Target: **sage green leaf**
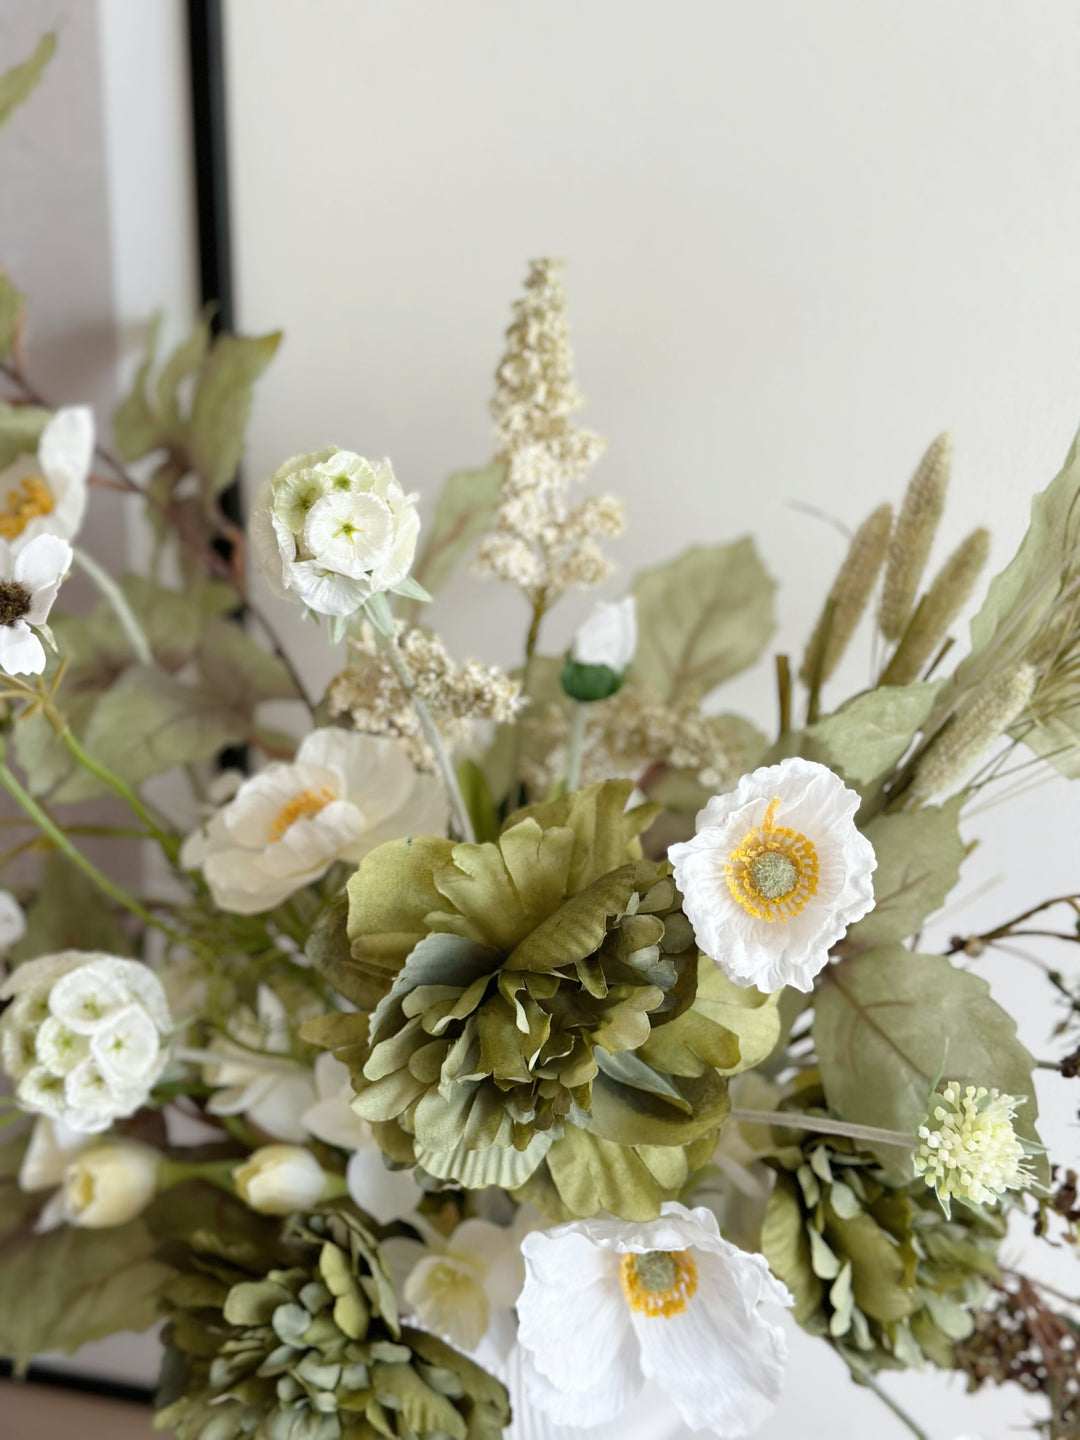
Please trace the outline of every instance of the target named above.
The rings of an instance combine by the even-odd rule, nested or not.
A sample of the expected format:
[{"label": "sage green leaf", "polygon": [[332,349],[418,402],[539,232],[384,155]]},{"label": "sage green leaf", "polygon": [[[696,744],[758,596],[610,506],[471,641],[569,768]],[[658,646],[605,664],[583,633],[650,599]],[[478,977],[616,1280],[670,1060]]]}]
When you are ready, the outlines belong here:
[{"label": "sage green leaf", "polygon": [[376,1363],[372,1368],[372,1383],[377,1399],[393,1411],[401,1413],[410,1433],[421,1435],[431,1433],[448,1436],[450,1440],[466,1440],[468,1429],[464,1418],[448,1399],[427,1386],[412,1365],[407,1363],[389,1364]]},{"label": "sage green leaf", "polygon": [[831,715],[809,727],[805,734],[822,749],[824,762],[854,784],[866,784],[878,779],[892,769],[908,749],[915,735],[928,718],[943,682],[934,682],[895,687],[881,687],[856,696]]},{"label": "sage green leaf", "polygon": [[916,1292],[907,1280],[904,1259],[896,1244],[868,1213],[860,1212],[846,1219],[834,1211],[827,1215],[825,1237],[851,1264],[852,1287],[855,1303],[870,1318],[886,1323],[898,1320],[912,1313],[917,1304]]},{"label": "sage green leaf", "polygon": [[865,826],[864,833],[874,849],[878,864],[873,877],[875,904],[870,913],[847,931],[846,946],[863,949],[907,938],[919,932],[927,918],[941,906],[954,887],[967,849],[958,831],[961,796],[940,807],[925,806],[917,810],[880,815]]},{"label": "sage green leaf", "polygon": [[[77,769],[77,763],[66,745],[41,712],[21,717],[13,729],[14,753],[25,774],[28,788],[33,795],[46,795]],[[64,713],[73,732],[79,734],[97,702],[97,691],[89,690],[70,693],[63,698]]]},{"label": "sage green leaf", "polygon": [[624,1219],[642,1221],[656,1218],[663,1200],[669,1198],[636,1148],[610,1142],[597,1135],[568,1124],[561,1138],[554,1143],[547,1157],[548,1171],[568,1214],[581,1218],[590,1218],[602,1211],[608,1211]]},{"label": "sage green leaf", "polygon": [[[827,968],[816,995],[813,1037],[828,1104],[845,1120],[914,1135],[926,1115],[931,1092],[939,1078],[1029,1097],[1019,1113],[1015,1128],[1025,1138],[1037,1141],[1033,1059],[1017,1038],[1015,1020],[991,998],[988,984],[978,976],[957,968],[944,956],[913,954],[900,945],[886,945]],[[912,1176],[911,1152],[892,1145],[874,1144],[869,1147],[895,1175]]]},{"label": "sage green leaf", "polygon": [[0,360],[6,359],[10,354],[15,343],[18,332],[23,303],[23,297],[13,284],[4,270],[0,269]]},{"label": "sage green leaf", "polygon": [[113,437],[117,454],[126,464],[138,460],[162,446],[167,438],[161,418],[149,399],[146,386],[154,363],[161,320],[160,314],[153,317],[149,325],[145,350],[134,377],[130,391],[115,408],[112,419]]},{"label": "sage green leaf", "polygon": [[787,1286],[794,1299],[794,1319],[804,1327],[820,1309],[824,1295],[824,1286],[814,1271],[809,1238],[798,1199],[795,1182],[789,1174],[779,1174],[768,1200],[761,1235],[761,1249],[773,1274]]},{"label": "sage green leaf", "polygon": [[280,659],[263,648],[236,621],[212,620],[203,633],[198,649],[198,665],[211,692],[239,711],[250,714],[258,703],[266,700],[296,698],[296,688],[288,669]]},{"label": "sage green leaf", "polygon": [[128,957],[132,952],[132,946],[114,908],[95,885],[61,853],[53,852],[46,858],[34,897],[26,911],[27,933],[10,951],[10,958],[16,962],[70,949],[78,949]]},{"label": "sage green leaf", "polygon": [[55,52],[57,43],[57,33],[53,31],[44,35],[29,58],[0,75],[0,126],[6,123],[13,113],[29,96],[37,86],[45,69]]},{"label": "sage green leaf", "polygon": [[[120,580],[121,589],[137,617],[158,664],[171,673],[179,670],[192,659],[209,624],[236,607],[237,595],[231,586],[215,581],[203,581],[181,591],[162,586],[146,577],[127,575]],[[135,657],[130,641],[110,604],[103,600],[86,616],[57,615],[53,621],[58,643],[69,664],[69,673],[77,676],[79,688],[106,688]]]},{"label": "sage green leaf", "polygon": [[51,417],[51,412],[42,408],[30,406],[16,406],[0,402],[0,469],[4,469],[22,454],[35,452],[42,432]]},{"label": "sage green leaf", "polygon": [[180,386],[189,378],[198,372],[210,348],[212,307],[208,307],[188,337],[179,343],[162,366],[156,384],[156,404],[163,428],[175,432],[182,426],[184,408],[181,403]]},{"label": "sage green leaf", "polygon": [[215,496],[230,483],[237,469],[252,401],[253,386],[273,357],[281,338],[280,331],[259,338],[226,334],[218,336],[199,372],[186,433],[188,455],[194,468],[201,477],[209,495]]},{"label": "sage green leaf", "polygon": [[634,582],[639,634],[638,647],[630,678],[650,685],[669,703],[688,690],[702,694],[757,661],[774,631],[773,582],[761,562],[752,539],[746,537],[726,545],[692,547],[665,565],[641,573]]},{"label": "sage green leaf", "polygon": [[446,479],[439,494],[427,533],[427,539],[413,568],[413,577],[432,595],[446,583],[454,569],[467,555],[487,529],[493,515],[504,472],[503,463],[496,462],[483,468],[455,472]]},{"label": "sage green leaf", "polygon": [[499,820],[486,775],[477,763],[470,758],[458,765],[457,774],[459,783],[478,843],[495,842],[499,833]]},{"label": "sage green leaf", "polygon": [[727,1077],[759,1065],[774,1051],[780,1031],[779,994],[764,995],[754,987],[744,988],[731,984],[713,962],[702,955],[698,961],[698,980],[695,1001],[682,1015],[654,1029],[638,1053],[642,1061],[673,1076],[697,1077],[711,1069]]}]

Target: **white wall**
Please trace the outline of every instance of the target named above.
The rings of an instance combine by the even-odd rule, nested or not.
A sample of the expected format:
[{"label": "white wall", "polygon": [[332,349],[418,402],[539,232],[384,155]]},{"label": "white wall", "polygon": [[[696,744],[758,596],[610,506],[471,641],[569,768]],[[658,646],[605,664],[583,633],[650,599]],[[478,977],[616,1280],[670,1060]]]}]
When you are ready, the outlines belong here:
[{"label": "white wall", "polygon": [[[797,651],[844,546],[835,531],[790,508],[801,499],[852,522],[901,488],[926,442],[944,426],[957,436],[956,474],[940,554],[977,522],[993,526],[996,564],[1008,558],[1023,528],[1030,495],[1053,475],[1080,420],[1080,9],[1068,0],[877,0],[758,0],[458,0],[453,6],[398,0],[232,0],[228,8],[232,149],[241,323],[252,330],[284,326],[287,340],[259,392],[248,477],[255,482],[287,455],[330,442],[392,457],[403,481],[430,499],[445,472],[490,456],[487,404],[502,331],[531,255],[567,256],[586,421],[610,438],[599,482],[628,496],[631,530],[618,549],[623,576],[697,541],[754,531],[782,588],[780,645]],[[1059,784],[979,819],[963,894],[997,879],[995,890],[945,920],[928,940],[998,922],[1034,899],[1076,888],[1080,860],[1071,795]],[[797,1337],[788,1393],[765,1436],[905,1435],[872,1398],[854,1391],[823,1345]],[[940,1376],[890,1382],[933,1437],[1010,1435],[1032,1408],[1016,1395],[985,1394],[970,1404]],[[438,622],[457,648],[509,662],[521,640],[524,610],[510,592],[462,578],[438,605]],[[1038,1054],[1053,1020],[1034,972],[1011,960],[984,965]],[[1077,1155],[1076,1094],[1045,1085],[1048,1132],[1063,1160]],[[765,664],[725,695],[772,723],[772,688]],[[282,608],[312,681],[326,679],[330,661]],[[836,694],[864,684],[868,651],[858,646]],[[578,612],[571,603],[552,624],[551,649],[564,642]],[[1061,1279],[1070,1261],[1041,1255]]]}]

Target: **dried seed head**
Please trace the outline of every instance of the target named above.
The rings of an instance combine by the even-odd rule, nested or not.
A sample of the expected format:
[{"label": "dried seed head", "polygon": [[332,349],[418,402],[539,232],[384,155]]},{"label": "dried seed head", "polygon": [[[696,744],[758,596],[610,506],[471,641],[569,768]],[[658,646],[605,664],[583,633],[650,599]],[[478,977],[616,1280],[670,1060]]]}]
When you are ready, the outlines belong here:
[{"label": "dried seed head", "polygon": [[941,568],[910,620],[899,645],[883,675],[880,684],[903,685],[916,681],[945,637],[946,633],[970,595],[989,555],[991,539],[988,529],[980,528],[970,534],[957,548]]},{"label": "dried seed head", "polygon": [[890,545],[880,613],[880,627],[885,638],[898,640],[909,618],[941,516],[951,469],[952,439],[947,432],[934,440],[926,452],[908,486]]},{"label": "dried seed head", "polygon": [[912,787],[912,795],[920,799],[955,790],[967,774],[972,763],[1023,714],[1031,700],[1036,681],[1036,670],[1029,664],[1022,664],[999,675],[985,690],[957,714],[952,723],[940,736],[928,751],[918,768]]},{"label": "dried seed head", "polygon": [[799,673],[804,685],[811,687],[826,682],[836,669],[864,612],[877,579],[888,548],[892,521],[891,507],[885,503],[872,513],[855,534],[807,646]]}]

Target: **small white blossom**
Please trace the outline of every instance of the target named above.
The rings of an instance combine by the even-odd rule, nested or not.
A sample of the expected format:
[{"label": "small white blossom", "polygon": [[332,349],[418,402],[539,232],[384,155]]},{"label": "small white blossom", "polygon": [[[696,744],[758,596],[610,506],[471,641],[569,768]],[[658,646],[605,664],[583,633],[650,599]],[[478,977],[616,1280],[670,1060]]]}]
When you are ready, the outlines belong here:
[{"label": "small white blossom", "polygon": [[314,731],[303,740],[293,762],[274,762],[242,784],[233,799],[187,839],[180,855],[184,867],[201,869],[219,907],[238,914],[255,914],[274,908],[299,889],[321,877],[336,859],[355,863],[382,842],[410,833],[445,833],[447,815],[445,795],[437,777],[418,774],[399,746],[391,742],[328,726]]},{"label": "small white blossom", "polygon": [[64,1224],[90,1229],[112,1228],[126,1224],[142,1212],[155,1196],[161,1155],[151,1147],[127,1140],[116,1140],[92,1145],[76,1154],[64,1168],[60,1189],[46,1204],[37,1223],[37,1231],[43,1232]]},{"label": "small white blossom", "polygon": [[637,627],[636,602],[632,595],[618,602],[598,601],[575,635],[571,651],[571,659],[578,664],[604,666],[621,676],[631,664],[636,651],[638,635]]},{"label": "small white blossom", "polygon": [[585,1427],[603,1424],[635,1404],[646,1379],[651,1379],[670,1397],[686,1424],[732,1438],[750,1435],[761,1425],[778,1400],[786,1358],[784,1332],[761,1314],[761,1304],[791,1305],[791,1295],[770,1273],[762,1255],[745,1253],[721,1238],[714,1215],[709,1211],[666,1202],[658,1220],[637,1224],[602,1218],[575,1222],[525,1236],[522,1246],[527,1274],[518,1307],[525,1387],[531,1403],[557,1423]]},{"label": "small white blossom", "polygon": [[277,594],[296,596],[313,612],[328,616],[351,616],[374,594],[398,589],[407,578],[414,557],[420,524],[414,496],[404,494],[388,460],[373,462],[347,451],[329,450],[288,460],[261,489],[248,528],[256,556]]},{"label": "small white blossom", "polygon": [[806,993],[827,962],[830,947],[873,906],[872,872],[877,865],[872,846],[854,825],[860,799],[826,766],[794,757],[745,775],[733,792],[713,797],[697,817],[697,832],[692,840],[669,847],[669,858],[699,945],[733,983],[771,992],[787,984]]},{"label": "small white blossom", "polygon": [[1017,1109],[1025,1100],[995,1090],[950,1082],[935,1098],[942,1103],[935,1104],[918,1131],[920,1143],[914,1154],[914,1169],[937,1194],[947,1214],[953,1197],[979,1204],[995,1204],[1008,1190],[1026,1188],[1035,1178],[1012,1124]]},{"label": "small white blossom", "polygon": [[315,1101],[315,1084],[309,1069],[290,1057],[291,1041],[287,1014],[281,999],[266,985],[257,987],[257,1015],[245,1009],[236,1015],[230,1026],[232,1038],[215,1037],[205,1054],[216,1058],[203,1069],[206,1083],[217,1088],[207,1103],[207,1112],[217,1115],[244,1115],[250,1122],[276,1139],[296,1143],[306,1140],[308,1132],[302,1118]]},{"label": "small white blossom", "polygon": [[98,1133],[142,1107],[165,1065],[173,1022],[162,984],[148,967],[138,962],[93,952],[69,951],[23,963],[0,989],[0,998],[13,1001],[0,1019],[0,1058],[8,1075],[17,1082],[16,1098],[24,1109],[53,1118],[75,1132]]},{"label": "small white blossom", "polygon": [[42,534],[71,540],[80,528],[86,508],[88,479],[94,451],[94,424],[92,411],[87,406],[71,406],[58,409],[43,429],[35,455],[22,454],[0,473],[0,537],[18,551]]},{"label": "small white blossom", "polygon": [[237,1194],[250,1208],[261,1214],[286,1215],[296,1211],[309,1209],[318,1203],[326,1187],[326,1175],[312,1153],[304,1147],[287,1144],[275,1144],[255,1150],[243,1164],[232,1171]]},{"label": "small white blossom", "polygon": [[11,675],[40,674],[45,670],[46,654],[41,641],[32,628],[45,625],[61,584],[71,565],[72,551],[68,542],[53,535],[42,533],[17,550],[6,541],[0,539],[0,669]]}]

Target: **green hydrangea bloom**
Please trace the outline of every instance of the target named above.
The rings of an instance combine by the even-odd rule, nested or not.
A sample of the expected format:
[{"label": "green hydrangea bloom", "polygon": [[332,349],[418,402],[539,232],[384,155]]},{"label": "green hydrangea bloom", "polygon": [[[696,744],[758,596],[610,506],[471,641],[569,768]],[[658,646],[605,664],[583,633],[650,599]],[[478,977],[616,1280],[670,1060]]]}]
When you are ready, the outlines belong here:
[{"label": "green hydrangea bloom", "polygon": [[497,1440],[510,1418],[505,1388],[480,1367],[433,1336],[399,1325],[393,1291],[375,1240],[355,1210],[341,1206],[291,1220],[270,1266],[253,1246],[227,1246],[211,1233],[195,1237],[184,1270],[165,1288],[164,1305],[170,1319],[155,1428],[175,1430],[178,1440],[487,1440]]},{"label": "green hydrangea bloom", "polygon": [[770,1267],[795,1296],[795,1319],[810,1333],[826,1336],[858,1365],[872,1369],[920,1367],[926,1360],[942,1368],[953,1368],[955,1343],[973,1333],[975,1316],[990,1294],[990,1282],[997,1274],[996,1253],[1006,1226],[999,1212],[961,1206],[947,1219],[932,1192],[921,1183],[897,1184],[868,1153],[858,1151],[852,1142],[832,1136],[809,1135],[799,1144],[780,1150],[771,1161],[778,1173],[762,1226],[761,1247]]},{"label": "green hydrangea bloom", "polygon": [[369,1016],[335,1017],[314,1031],[350,1065],[358,1095],[354,1108],[371,1122],[390,1159],[471,1188],[492,1185],[526,1193],[554,1216],[595,1214],[602,1209],[632,1219],[653,1217],[709,1153],[728,1109],[725,1077],[762,1060],[776,1042],[776,1007],[768,998],[727,985],[711,962],[701,962],[667,863],[643,860],[638,836],[656,813],[651,805],[626,811],[630,783],[611,781],[512,816],[495,844],[467,845],[432,839],[394,841],[367,856],[349,886],[348,936],[352,956],[322,968]]}]

